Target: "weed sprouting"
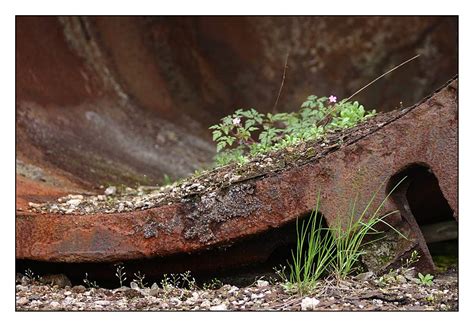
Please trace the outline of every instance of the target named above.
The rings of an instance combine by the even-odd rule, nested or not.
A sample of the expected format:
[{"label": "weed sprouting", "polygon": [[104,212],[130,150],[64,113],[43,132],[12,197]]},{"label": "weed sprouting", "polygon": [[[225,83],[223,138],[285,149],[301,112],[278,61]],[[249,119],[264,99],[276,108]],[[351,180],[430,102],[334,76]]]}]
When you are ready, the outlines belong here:
[{"label": "weed sprouting", "polygon": [[[301,294],[308,293],[316,287],[321,276],[326,273],[331,273],[342,280],[357,270],[357,264],[364,253],[362,249],[364,245],[381,240],[383,236],[371,241],[365,241],[366,236],[383,233],[375,229],[375,225],[382,223],[403,237],[407,238],[383,219],[394,213],[393,211],[384,215],[379,214],[385,202],[398,185],[404,180],[402,179],[383,200],[372,214],[367,217],[367,214],[383,184],[379,188],[372,196],[360,215],[356,213],[357,196],[351,204],[349,220],[338,219],[328,228],[322,227],[322,217],[318,218],[319,203],[320,197],[318,193],[316,205],[308,221],[297,225],[296,233],[297,241],[296,248],[292,253],[292,260],[289,264],[289,275],[285,275],[285,268],[276,272],[283,279],[285,288],[290,291],[296,291]],[[344,227],[342,221],[347,222]]]},{"label": "weed sprouting", "polygon": [[182,284],[188,288],[188,289],[193,290],[197,288],[195,278],[191,276],[191,272],[189,271],[187,271],[181,274],[181,276]]},{"label": "weed sprouting", "polygon": [[216,278],[212,278],[209,282],[203,284],[203,289],[208,290],[215,290],[221,288],[223,285],[222,281]]},{"label": "weed sprouting", "polygon": [[427,286],[431,286],[433,283],[433,279],[435,277],[430,274],[422,275],[424,274],[418,273],[418,275],[417,282],[422,285]]},{"label": "weed sprouting", "polygon": [[289,278],[287,282],[287,286],[294,286],[300,294],[306,293],[316,287],[317,281],[327,270],[334,256],[334,246],[329,229],[322,227],[322,218],[319,214],[319,193],[316,206],[307,222],[297,222],[296,232],[297,242],[295,251],[292,251],[292,263],[289,267]]},{"label": "weed sprouting", "polygon": [[376,230],[374,226],[381,223],[387,226],[405,239],[407,238],[383,219],[395,213],[396,211],[391,212],[379,217],[379,213],[387,199],[395,189],[405,179],[402,179],[383,200],[372,214],[368,218],[366,215],[369,209],[372,205],[375,198],[379,192],[383,184],[379,188],[372,196],[361,214],[356,214],[357,196],[355,198],[351,207],[350,214],[350,218],[346,227],[342,226],[342,219],[339,219],[335,225],[331,229],[334,238],[336,259],[332,262],[333,270],[338,277],[345,278],[350,274],[354,272],[356,265],[364,251],[362,250],[363,246],[373,242],[380,241],[383,237],[364,243],[366,236],[371,235],[382,234],[382,232]]},{"label": "weed sprouting", "polygon": [[115,276],[119,279],[120,287],[123,287],[123,283],[126,279],[127,281],[126,273],[124,270],[124,266],[120,265],[122,264],[117,264],[116,267],[116,272]]},{"label": "weed sprouting", "polygon": [[137,273],[134,273],[134,277],[135,277],[132,281],[136,283],[137,284],[139,288],[145,288],[147,284],[145,281],[144,283],[145,275],[144,273],[143,276],[139,270]]},{"label": "weed sprouting", "polygon": [[404,260],[403,259],[401,260],[402,266],[400,266],[404,269],[410,269],[415,263],[419,261],[420,256],[418,252],[419,251],[413,250],[410,256],[411,257]]},{"label": "weed sprouting", "polygon": [[395,284],[401,282],[405,282],[407,277],[412,278],[413,280],[414,273],[414,269],[413,265],[418,262],[420,257],[419,253],[415,250],[413,250],[409,258],[405,259],[401,259],[401,266],[397,269],[392,269],[387,273],[386,273],[381,276],[375,281],[377,285],[384,287],[388,284]]},{"label": "weed sprouting", "polygon": [[[305,141],[323,138],[329,132],[354,126],[368,118],[376,114],[375,110],[368,111],[356,101],[349,101],[355,96],[388,74],[421,56],[418,54],[387,71],[364,86],[347,98],[337,102],[337,97],[333,95],[329,97],[318,97],[314,95],[309,95],[297,112],[283,113],[269,113],[265,115],[252,108],[247,110],[241,109],[236,110],[234,114],[222,118],[221,123],[211,126],[213,140],[217,143],[216,165],[223,165],[233,162],[240,164],[246,163],[250,155],[263,154],[280,149]],[[287,66],[285,66],[282,83],[273,110],[277,106],[285,78]]]},{"label": "weed sprouting", "polygon": [[252,108],[247,110],[241,109],[236,110],[234,114],[222,118],[221,123],[211,126],[213,140],[217,143],[217,152],[216,161],[217,165],[223,165],[233,162],[240,164],[246,163],[251,156],[285,148],[304,141],[319,139],[325,136],[328,132],[351,127],[366,119],[375,115],[375,111],[368,111],[356,101],[352,102],[345,100],[338,102],[335,96],[318,98],[314,95],[310,95],[297,112],[283,113],[269,113],[265,115]]},{"label": "weed sprouting", "polygon": [[29,268],[25,270],[25,274],[24,274],[30,281],[31,282],[35,282],[40,280],[40,276],[36,274]]},{"label": "weed sprouting", "polygon": [[173,180],[169,175],[165,174],[163,176],[163,180],[162,185],[164,186],[169,185],[173,183]]},{"label": "weed sprouting", "polygon": [[87,287],[92,288],[99,288],[99,286],[96,281],[90,281],[88,278],[88,274],[86,271],[85,276],[85,278],[83,280],[84,283]]},{"label": "weed sprouting", "polygon": [[190,290],[197,289],[196,281],[194,277],[192,277],[190,271],[185,271],[187,272],[176,274],[164,274],[162,279],[160,283],[164,291],[169,291],[174,288],[186,288]]}]

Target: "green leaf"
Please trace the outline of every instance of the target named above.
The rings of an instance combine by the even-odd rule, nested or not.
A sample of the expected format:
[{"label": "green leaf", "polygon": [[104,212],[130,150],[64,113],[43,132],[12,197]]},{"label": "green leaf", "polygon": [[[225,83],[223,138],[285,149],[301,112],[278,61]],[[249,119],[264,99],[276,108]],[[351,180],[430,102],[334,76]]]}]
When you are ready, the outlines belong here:
[{"label": "green leaf", "polygon": [[222,119],[222,120],[224,124],[229,125],[233,125],[232,122],[233,118],[231,116],[227,116]]},{"label": "green leaf", "polygon": [[232,145],[235,140],[235,138],[233,137],[227,137],[225,141],[226,141],[229,146]]},{"label": "green leaf", "polygon": [[308,107],[314,102],[311,101],[306,101],[302,103],[301,108]]},{"label": "green leaf", "polygon": [[255,124],[255,120],[252,119],[248,119],[245,123],[245,128],[247,129]]},{"label": "green leaf", "polygon": [[219,142],[217,145],[217,152],[220,152],[224,147],[225,149],[226,143],[224,142]]},{"label": "green leaf", "polygon": [[251,112],[249,111],[244,111],[240,114],[244,117],[247,118],[252,118],[253,116]]},{"label": "green leaf", "polygon": [[222,132],[220,131],[213,131],[212,135],[213,141],[216,141],[222,134]]}]

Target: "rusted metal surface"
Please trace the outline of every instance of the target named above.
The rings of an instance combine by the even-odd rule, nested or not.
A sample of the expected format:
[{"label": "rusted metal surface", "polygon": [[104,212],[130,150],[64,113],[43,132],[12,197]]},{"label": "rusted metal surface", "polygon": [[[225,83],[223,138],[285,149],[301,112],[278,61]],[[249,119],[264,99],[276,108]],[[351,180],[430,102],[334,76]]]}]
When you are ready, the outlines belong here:
[{"label": "rusted metal surface", "polygon": [[[358,209],[363,208],[378,188],[382,187],[375,200],[377,204],[385,198],[389,179],[414,164],[428,167],[437,178],[442,193],[457,218],[457,151],[458,147],[457,130],[458,115],[457,104],[457,79],[395,120],[355,142],[343,146],[319,159],[269,175],[244,181],[220,190],[217,195],[204,194],[191,201],[162,206],[146,210],[126,213],[83,215],[36,214],[17,212],[16,223],[16,255],[18,259],[25,259],[58,262],[109,262],[158,257],[181,253],[189,253],[229,245],[251,235],[255,235],[284,225],[311,212],[314,206],[317,192],[321,192],[321,212],[330,226],[340,217],[344,217],[354,196],[359,193]],[[394,254],[380,269],[385,268],[395,260],[414,249],[418,249],[425,255],[420,264],[421,269],[430,270],[434,267],[418,228],[413,228],[407,216],[411,212],[404,193],[397,198],[392,198],[383,206],[383,213],[398,209],[402,214],[391,215],[390,222],[409,236],[409,241],[396,240]],[[244,262],[248,251],[244,251],[237,261]]]}]

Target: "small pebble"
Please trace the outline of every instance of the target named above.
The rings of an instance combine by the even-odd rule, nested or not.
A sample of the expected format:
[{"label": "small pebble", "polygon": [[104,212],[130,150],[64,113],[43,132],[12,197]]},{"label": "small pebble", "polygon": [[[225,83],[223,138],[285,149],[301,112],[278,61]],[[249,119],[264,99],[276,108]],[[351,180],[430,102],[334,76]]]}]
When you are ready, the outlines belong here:
[{"label": "small pebble", "polygon": [[56,308],[60,306],[60,303],[59,303],[55,301],[54,301],[49,304],[52,308]]},{"label": "small pebble", "polygon": [[306,311],[315,310],[317,306],[318,306],[320,302],[318,299],[309,297],[305,297],[301,302],[301,310]]},{"label": "small pebble", "polygon": [[267,287],[269,284],[269,282],[264,280],[257,280],[257,286],[260,287]]},{"label": "small pebble", "polygon": [[16,304],[19,305],[24,305],[30,302],[28,298],[24,297],[21,297],[21,298],[17,300]]},{"label": "small pebble", "polygon": [[226,311],[227,309],[227,305],[225,304],[221,304],[219,305],[218,305],[210,307],[210,310],[213,311]]},{"label": "small pebble", "polygon": [[115,186],[109,186],[104,192],[104,194],[110,196],[108,195],[112,195],[116,193],[117,189]]},{"label": "small pebble", "polygon": [[82,285],[77,285],[73,287],[72,287],[71,291],[75,293],[82,293],[86,292],[86,287]]}]

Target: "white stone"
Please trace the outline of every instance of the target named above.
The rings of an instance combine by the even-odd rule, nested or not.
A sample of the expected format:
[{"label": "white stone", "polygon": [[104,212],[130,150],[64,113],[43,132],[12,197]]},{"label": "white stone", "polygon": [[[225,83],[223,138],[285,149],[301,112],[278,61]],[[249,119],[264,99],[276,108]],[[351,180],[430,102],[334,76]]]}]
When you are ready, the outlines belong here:
[{"label": "white stone", "polygon": [[304,311],[315,310],[318,305],[320,302],[318,299],[309,297],[306,297],[302,300],[301,305],[301,309]]},{"label": "white stone", "polygon": [[104,192],[105,195],[112,195],[116,193],[117,189],[115,186],[109,186]]},{"label": "white stone", "polygon": [[33,203],[34,202],[29,202],[28,204],[30,207],[37,208],[41,207],[41,204]]},{"label": "white stone", "polygon": [[16,285],[16,290],[19,291],[27,291],[28,289],[28,287],[23,285]]},{"label": "white stone", "polygon": [[75,206],[79,205],[82,201],[79,199],[70,199],[72,200],[68,200],[66,203],[70,206]]},{"label": "white stone", "polygon": [[59,303],[55,301],[54,301],[50,303],[50,305],[52,308],[56,308],[60,306],[60,303]]},{"label": "white stone", "polygon": [[227,305],[223,303],[215,306],[210,307],[210,310],[213,311],[226,311],[227,309]]},{"label": "white stone", "polygon": [[29,303],[29,302],[28,298],[24,297],[21,297],[21,298],[17,300],[16,304],[19,305],[24,305],[28,303]]},{"label": "white stone", "polygon": [[269,282],[264,280],[257,280],[257,286],[260,287],[265,287],[269,285]]},{"label": "white stone", "polygon": [[211,305],[210,301],[206,299],[201,303],[200,307],[203,308],[209,308]]}]

